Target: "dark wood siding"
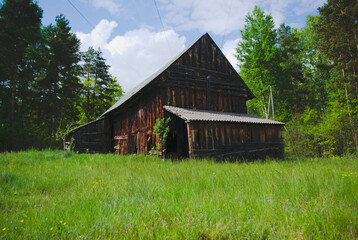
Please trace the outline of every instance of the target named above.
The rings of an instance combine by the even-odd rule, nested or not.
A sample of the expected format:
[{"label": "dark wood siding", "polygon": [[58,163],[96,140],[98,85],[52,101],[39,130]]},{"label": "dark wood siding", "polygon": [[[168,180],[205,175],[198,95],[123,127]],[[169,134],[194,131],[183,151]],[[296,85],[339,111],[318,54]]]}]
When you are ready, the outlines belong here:
[{"label": "dark wood siding", "polygon": [[202,69],[193,69],[174,65],[168,70],[165,78],[162,84],[165,88],[165,105],[187,108],[208,110],[224,112],[247,113],[246,102],[248,95],[246,88],[239,79],[238,76],[232,76],[224,74],[208,72]]},{"label": "dark wood siding", "polygon": [[123,107],[121,111],[112,116],[113,128],[113,148],[115,153],[124,154],[130,154],[134,153],[143,154],[147,154],[155,144],[156,140],[152,130],[155,123],[156,119],[162,117],[162,93],[161,89],[151,89],[151,91],[146,91],[148,93],[140,94],[136,100]]},{"label": "dark wood siding", "polygon": [[217,122],[192,122],[187,124],[190,137],[189,141],[191,141],[188,146],[191,146],[192,157],[208,157],[225,158],[229,157],[258,158],[263,158],[268,156],[276,158],[283,158],[283,148],[281,132],[281,125],[259,124]]},{"label": "dark wood siding", "polygon": [[110,146],[110,130],[109,119],[101,119],[88,124],[73,131],[68,135],[66,140],[68,143],[71,142],[71,138],[75,139],[74,140],[74,151],[82,153],[86,152],[93,153],[106,153],[111,151]]},{"label": "dark wood siding", "polygon": [[175,62],[175,64],[182,65],[190,67],[200,68],[209,70],[217,72],[226,73],[230,75],[237,75],[236,71],[231,65],[224,55],[212,39],[206,34],[201,38],[184,54]]}]

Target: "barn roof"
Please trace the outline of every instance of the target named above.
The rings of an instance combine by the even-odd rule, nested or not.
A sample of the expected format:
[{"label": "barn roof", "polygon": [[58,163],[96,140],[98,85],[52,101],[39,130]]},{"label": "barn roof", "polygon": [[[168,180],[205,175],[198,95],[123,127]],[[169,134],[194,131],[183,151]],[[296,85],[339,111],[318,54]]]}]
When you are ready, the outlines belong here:
[{"label": "barn roof", "polygon": [[244,123],[265,124],[284,125],[284,123],[267,119],[266,119],[248,114],[233,113],[225,112],[220,112],[204,110],[198,110],[182,108],[170,106],[164,106],[163,108],[169,112],[188,122],[193,121],[201,121],[224,122],[233,122]]},{"label": "barn roof", "polygon": [[104,119],[103,117],[100,117],[96,119],[85,124],[79,126],[75,128],[70,130],[68,133],[70,133],[74,131],[87,126],[94,123]]},{"label": "barn roof", "polygon": [[[121,97],[119,101],[112,106],[99,117],[100,118],[104,117],[106,115],[119,107],[124,103],[128,101],[133,96],[140,92],[150,83],[166,70],[191,48],[201,39],[206,36],[208,36],[216,47],[216,45],[214,41],[213,41],[208,33],[206,33],[189,46],[186,48],[179,54],[171,60],[165,65],[153,74],[139,84],[128,92],[128,93]],[[254,98],[254,95],[244,82],[243,83],[246,87],[248,89],[248,93],[250,97],[250,99]],[[231,63],[229,63],[232,68]],[[221,51],[219,48],[218,49]]]}]

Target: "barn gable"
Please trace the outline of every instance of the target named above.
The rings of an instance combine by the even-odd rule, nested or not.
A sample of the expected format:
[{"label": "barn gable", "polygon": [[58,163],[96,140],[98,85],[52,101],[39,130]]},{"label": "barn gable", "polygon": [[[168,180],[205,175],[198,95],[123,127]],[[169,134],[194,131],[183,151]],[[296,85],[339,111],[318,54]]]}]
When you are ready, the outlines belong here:
[{"label": "barn gable", "polygon": [[188,67],[192,67],[197,69],[201,69],[212,70],[212,71],[225,73],[231,75],[238,75],[237,72],[213,40],[207,33],[202,36],[192,45],[183,53],[182,53],[174,63],[180,66],[181,65]]},{"label": "barn gable", "polygon": [[[206,72],[205,76],[215,73],[221,73],[221,76],[224,77],[230,81],[236,83],[237,86],[241,88],[246,92],[245,95],[246,101],[255,97],[242,79],[222,52],[207,32],[191,45],[189,46],[160,69],[132,89],[126,94],[116,103],[100,116],[101,118],[117,109],[132,98],[137,94],[142,92],[157,80],[160,79],[160,75],[178,70],[179,71],[184,68],[187,70],[190,69],[194,72],[202,71]],[[215,78],[221,82],[223,82],[220,78]],[[229,86],[234,88],[235,86]]]}]

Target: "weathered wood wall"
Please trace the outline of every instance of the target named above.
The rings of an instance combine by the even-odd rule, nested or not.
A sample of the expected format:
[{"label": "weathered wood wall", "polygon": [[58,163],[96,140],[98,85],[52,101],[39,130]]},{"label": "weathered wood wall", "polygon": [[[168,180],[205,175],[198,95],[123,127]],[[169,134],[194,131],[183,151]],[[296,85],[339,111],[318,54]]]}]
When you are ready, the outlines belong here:
[{"label": "weathered wood wall", "polygon": [[176,60],[174,64],[179,65],[209,70],[216,72],[225,73],[231,75],[238,75],[235,69],[231,65],[224,55],[212,39],[206,34],[201,38],[184,54],[177,60]]},{"label": "weathered wood wall", "polygon": [[187,128],[189,139],[189,147],[190,157],[208,157],[225,158],[229,157],[258,158],[264,158],[268,156],[276,158],[283,158],[283,146],[281,132],[281,125],[264,124],[260,124],[216,122],[189,122]]},{"label": "weathered wood wall", "polygon": [[100,120],[94,121],[79,128],[74,130],[66,137],[66,142],[70,143],[72,137],[74,140],[74,151],[82,153],[86,152],[93,153],[107,153],[111,151],[110,130],[109,119],[102,119]]},{"label": "weathered wood wall", "polygon": [[254,97],[244,82],[224,56],[220,50],[207,34],[200,39],[184,54],[175,61],[166,72],[162,86],[165,87],[165,95],[163,101],[167,105],[186,108],[197,109],[202,109],[225,112],[247,113],[246,105],[246,101]]},{"label": "weathered wood wall", "polygon": [[246,104],[247,96],[247,92],[242,84],[238,79],[238,76],[233,76],[220,73],[214,73],[203,70],[188,68],[182,66],[180,67],[174,65],[173,67],[169,69],[165,79],[162,85],[165,87],[165,96],[162,97],[166,105],[187,108],[208,110],[224,112],[247,113]]},{"label": "weathered wood wall", "polygon": [[113,136],[112,134],[114,152],[118,154],[130,154],[134,153],[143,154],[147,154],[155,144],[156,139],[153,133],[153,126],[157,118],[162,118],[162,99],[160,93],[160,89],[155,88],[140,95],[134,100],[122,107],[121,111],[120,111],[111,117],[113,130]]}]

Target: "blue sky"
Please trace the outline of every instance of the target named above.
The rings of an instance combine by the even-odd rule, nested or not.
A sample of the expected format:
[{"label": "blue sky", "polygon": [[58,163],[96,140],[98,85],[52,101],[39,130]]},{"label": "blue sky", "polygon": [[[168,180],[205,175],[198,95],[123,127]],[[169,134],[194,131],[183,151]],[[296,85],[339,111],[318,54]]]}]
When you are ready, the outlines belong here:
[{"label": "blue sky", "polygon": [[[299,28],[303,27],[307,14],[318,14],[317,8],[324,4],[326,0],[155,0],[107,0],[38,0],[38,4],[44,10],[42,22],[45,26],[55,22],[55,17],[62,13],[69,21],[73,31],[81,41],[81,50],[85,51],[90,46],[101,49],[109,65],[111,74],[115,76],[126,92],[152,74],[203,34],[208,32],[233,65],[237,64],[234,57],[235,47],[241,37],[240,33],[245,23],[245,16],[257,5],[268,14],[272,15],[277,26],[282,23]],[[71,3],[77,8],[86,19],[81,16]],[[155,3],[159,9],[160,18],[158,14]]]}]

